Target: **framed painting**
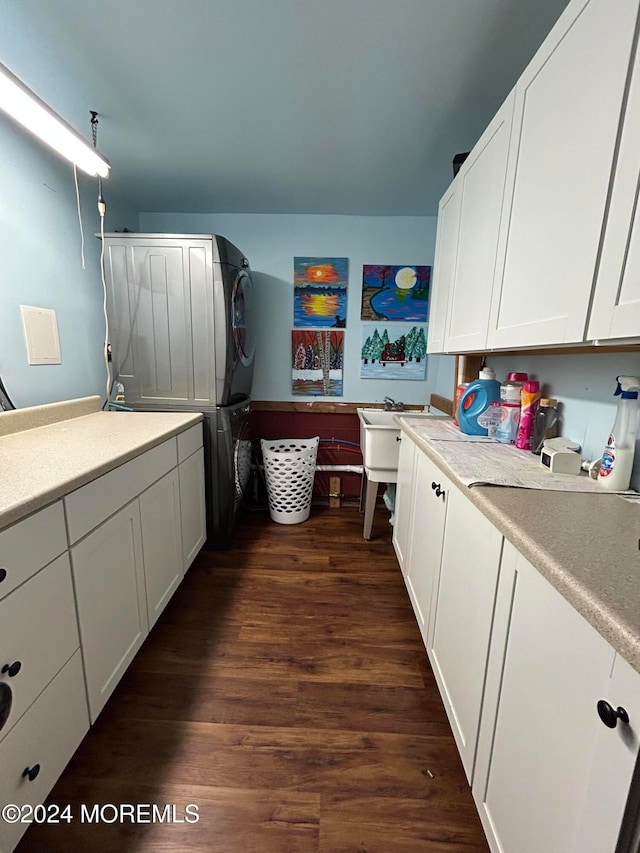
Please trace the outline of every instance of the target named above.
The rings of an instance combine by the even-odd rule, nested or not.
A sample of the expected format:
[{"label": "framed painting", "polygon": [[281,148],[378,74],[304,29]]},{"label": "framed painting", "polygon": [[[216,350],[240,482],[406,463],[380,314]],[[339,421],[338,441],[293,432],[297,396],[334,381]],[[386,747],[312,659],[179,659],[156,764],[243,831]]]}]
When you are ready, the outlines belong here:
[{"label": "framed painting", "polygon": [[343,366],[344,332],[331,330],[293,330],[291,342],[292,360],[292,395],[333,396],[343,396]]},{"label": "framed painting", "polygon": [[426,326],[406,324],[387,323],[371,324],[363,324],[360,378],[422,380],[426,379]]},{"label": "framed painting", "polygon": [[346,327],[348,267],[348,258],[294,257],[294,327],[299,328],[342,328]]},{"label": "framed painting", "polygon": [[377,320],[426,323],[428,318],[431,266],[425,266],[363,265],[361,319],[367,321]]}]

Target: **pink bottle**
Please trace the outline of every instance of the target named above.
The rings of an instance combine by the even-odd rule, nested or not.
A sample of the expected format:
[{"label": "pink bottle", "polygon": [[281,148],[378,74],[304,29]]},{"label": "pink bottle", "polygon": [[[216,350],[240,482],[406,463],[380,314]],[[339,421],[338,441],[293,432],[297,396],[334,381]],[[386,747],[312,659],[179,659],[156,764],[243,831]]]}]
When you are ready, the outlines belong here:
[{"label": "pink bottle", "polygon": [[535,419],[538,410],[540,397],[540,383],[537,381],[525,381],[521,395],[521,412],[517,435],[515,442],[515,446],[521,449],[531,450]]}]

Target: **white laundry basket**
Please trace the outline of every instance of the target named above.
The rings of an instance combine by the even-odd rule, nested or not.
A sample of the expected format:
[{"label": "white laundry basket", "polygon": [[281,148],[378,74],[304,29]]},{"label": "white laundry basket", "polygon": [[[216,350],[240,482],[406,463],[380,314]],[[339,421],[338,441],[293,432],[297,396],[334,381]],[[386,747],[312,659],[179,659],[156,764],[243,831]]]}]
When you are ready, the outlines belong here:
[{"label": "white laundry basket", "polygon": [[273,521],[283,524],[296,524],[304,521],[309,517],[316,464],[319,436],[308,439],[261,440],[261,444],[267,487],[270,515]]}]

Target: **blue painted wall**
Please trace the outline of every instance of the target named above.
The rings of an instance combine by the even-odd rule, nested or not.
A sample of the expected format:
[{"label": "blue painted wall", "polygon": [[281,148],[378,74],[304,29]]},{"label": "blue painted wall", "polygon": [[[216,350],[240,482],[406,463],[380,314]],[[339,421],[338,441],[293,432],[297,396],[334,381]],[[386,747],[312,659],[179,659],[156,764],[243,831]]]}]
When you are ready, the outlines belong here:
[{"label": "blue painted wall", "polygon": [[[85,237],[86,269],[82,270],[80,258],[80,236],[72,165],[61,159],[0,112],[0,185],[2,189],[0,212],[0,374],[15,405],[19,407],[92,394],[104,394],[106,377],[102,354],[104,323],[102,316],[102,288],[99,271],[99,242],[92,234],[99,229],[96,180],[79,174]],[[3,63],[85,136],[90,136],[89,109],[99,109],[59,55],[45,42],[38,42],[16,3],[3,4],[0,25],[0,49]],[[60,337],[62,365],[28,366],[19,305],[23,304],[55,309]],[[104,194],[108,204],[106,228],[137,227],[137,213],[110,195],[106,181]]]},{"label": "blue painted wall", "polygon": [[386,394],[406,403],[425,404],[433,391],[450,397],[453,386],[453,358],[449,356],[431,356],[427,358],[427,376],[425,381],[359,379],[362,338],[360,315],[362,266],[366,263],[413,264],[433,265],[436,217],[364,217],[358,216],[140,213],[140,231],[175,233],[211,233],[225,236],[238,246],[250,260],[257,295],[258,349],[253,397],[262,400],[317,400],[317,397],[293,397],[291,390],[291,330],[293,326],[293,256],[317,256],[348,257],[349,275],[343,401],[362,402],[380,402]]}]

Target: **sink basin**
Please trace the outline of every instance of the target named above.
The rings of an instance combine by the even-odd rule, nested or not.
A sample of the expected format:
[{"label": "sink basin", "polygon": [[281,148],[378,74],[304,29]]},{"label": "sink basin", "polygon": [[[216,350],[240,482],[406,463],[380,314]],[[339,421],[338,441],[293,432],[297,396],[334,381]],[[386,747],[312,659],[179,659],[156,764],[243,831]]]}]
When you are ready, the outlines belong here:
[{"label": "sink basin", "polygon": [[357,412],[360,422],[360,442],[367,479],[377,482],[396,482],[398,465],[400,429],[395,420],[396,416],[431,417],[430,413],[422,409],[405,409],[401,411],[387,411],[380,409],[357,408]]}]

